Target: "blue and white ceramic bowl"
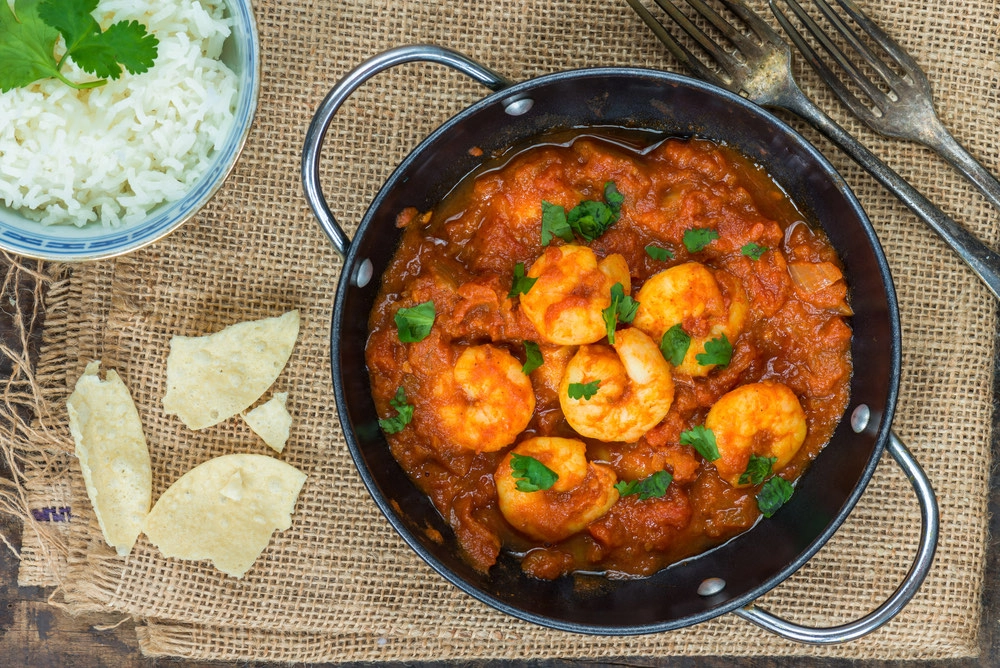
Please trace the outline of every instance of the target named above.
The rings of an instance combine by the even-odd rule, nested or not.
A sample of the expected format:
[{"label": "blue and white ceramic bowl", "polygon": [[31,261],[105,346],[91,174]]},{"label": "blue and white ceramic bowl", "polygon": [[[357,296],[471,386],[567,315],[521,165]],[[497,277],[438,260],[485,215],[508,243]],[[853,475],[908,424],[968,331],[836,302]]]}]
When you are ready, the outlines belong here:
[{"label": "blue and white ceramic bowl", "polygon": [[112,228],[94,222],[83,228],[68,225],[45,226],[24,217],[0,203],[0,248],[31,258],[59,261],[80,261],[102,259],[124,254],[152,243],[173,231],[199,211],[218,191],[233,168],[246,142],[257,107],[260,82],[260,46],[251,0],[224,0],[233,21],[232,32],[223,49],[222,59],[237,76],[238,86],[234,120],[223,145],[212,156],[209,168],[182,198],[154,207],[143,220]]}]

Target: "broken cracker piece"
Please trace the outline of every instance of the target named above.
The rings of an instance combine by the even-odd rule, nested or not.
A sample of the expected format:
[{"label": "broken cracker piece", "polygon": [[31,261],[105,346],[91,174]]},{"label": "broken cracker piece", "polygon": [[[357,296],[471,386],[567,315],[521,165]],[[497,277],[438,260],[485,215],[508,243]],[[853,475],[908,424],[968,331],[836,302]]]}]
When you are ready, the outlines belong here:
[{"label": "broken cracker piece", "polygon": [[87,365],[85,372],[77,381],[74,391],[67,401],[70,427],[75,443],[75,452],[81,466],[86,489],[106,542],[122,556],[129,554],[137,539],[143,521],[150,509],[151,493],[151,469],[149,453],[138,412],[127,388],[114,370],[107,369],[104,382],[99,377],[100,362],[94,361]]},{"label": "broken cracker piece", "polygon": [[211,560],[215,567],[227,575],[242,578],[269,543],[274,530],[287,530],[291,524],[291,515],[306,476],[293,466],[266,455],[232,454],[211,459],[195,467],[172,484],[158,500],[144,522],[143,531],[164,556],[190,560]]},{"label": "broken cracker piece", "polygon": [[283,449],[289,437],[292,418],[286,408],[288,393],[276,393],[273,397],[265,403],[244,414],[243,418],[253,431],[261,437],[268,446],[280,453]]},{"label": "broken cracker piece", "polygon": [[167,390],[162,401],[165,412],[179,417],[189,429],[198,430],[215,425],[246,409],[261,397],[275,381],[289,359],[299,331],[299,312],[293,309],[282,316],[234,324],[216,333],[198,337],[176,336],[171,339],[167,365]]}]

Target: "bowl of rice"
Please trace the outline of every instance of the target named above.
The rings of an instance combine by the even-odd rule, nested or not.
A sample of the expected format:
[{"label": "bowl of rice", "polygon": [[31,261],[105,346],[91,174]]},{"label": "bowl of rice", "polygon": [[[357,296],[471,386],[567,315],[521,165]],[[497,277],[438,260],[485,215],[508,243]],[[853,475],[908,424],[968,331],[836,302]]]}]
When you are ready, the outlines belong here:
[{"label": "bowl of rice", "polygon": [[[101,0],[92,15],[102,28],[119,21],[139,21],[159,42],[153,67],[138,75],[126,72],[96,88],[77,90],[52,77],[0,93],[0,248],[28,257],[48,260],[84,261],[116,256],[141,248],[170,233],[200,210],[217,192],[236,163],[249,134],[258,101],[260,74],[259,40],[250,0]],[[75,83],[95,79],[69,59],[60,73]]]}]

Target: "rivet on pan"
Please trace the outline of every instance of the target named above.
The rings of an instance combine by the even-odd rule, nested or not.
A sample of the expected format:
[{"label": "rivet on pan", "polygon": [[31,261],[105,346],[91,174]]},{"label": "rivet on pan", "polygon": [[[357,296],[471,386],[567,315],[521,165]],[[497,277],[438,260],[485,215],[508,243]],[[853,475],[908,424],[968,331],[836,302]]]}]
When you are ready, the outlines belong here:
[{"label": "rivet on pan", "polygon": [[363,288],[369,283],[373,275],[373,266],[371,261],[365,258],[358,266],[354,274],[352,282],[356,287]]},{"label": "rivet on pan", "polygon": [[871,412],[869,408],[866,404],[861,404],[856,407],[851,416],[851,426],[855,433],[860,433],[866,429],[871,417]]},{"label": "rivet on pan", "polygon": [[718,578],[708,578],[701,582],[697,590],[697,592],[700,596],[709,597],[720,593],[726,586],[725,580]]},{"label": "rivet on pan", "polygon": [[533,99],[529,98],[514,98],[504,101],[505,111],[508,115],[515,116],[519,116],[528,112],[533,106]]}]

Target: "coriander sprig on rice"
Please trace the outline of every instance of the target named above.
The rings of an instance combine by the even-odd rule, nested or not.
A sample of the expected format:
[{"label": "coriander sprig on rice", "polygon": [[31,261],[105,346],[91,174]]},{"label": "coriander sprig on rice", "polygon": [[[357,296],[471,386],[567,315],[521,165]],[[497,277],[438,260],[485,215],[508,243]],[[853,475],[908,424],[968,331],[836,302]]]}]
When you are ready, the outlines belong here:
[{"label": "coriander sprig on rice", "polygon": [[[91,14],[97,8],[98,0],[15,0],[13,11],[7,0],[0,2],[0,91],[4,92],[29,85],[41,79],[56,78],[75,89],[88,89],[104,85],[108,79],[119,79],[123,67],[133,74],[145,72],[151,67],[157,55],[158,39],[146,31],[146,27],[136,21],[120,21],[103,30]],[[60,70],[70,57],[83,70],[99,78],[88,82],[76,83],[64,77]],[[55,48],[60,35],[66,51],[57,58]]]},{"label": "coriander sprig on rice", "polygon": [[[13,130],[0,133],[0,205],[42,225],[100,225],[109,229],[137,224],[156,206],[181,199],[211,166],[235,120],[242,79],[222,59],[222,50],[233,35],[234,20],[227,15],[226,0],[100,0],[94,15],[102,26],[123,20],[142,22],[159,39],[157,59],[145,74],[124,75],[100,87],[80,91],[50,77],[0,94],[0,128]],[[90,77],[73,61],[62,70],[66,77],[80,83]],[[0,18],[6,10],[7,0],[0,0]],[[0,72],[8,64],[0,52]]]}]

